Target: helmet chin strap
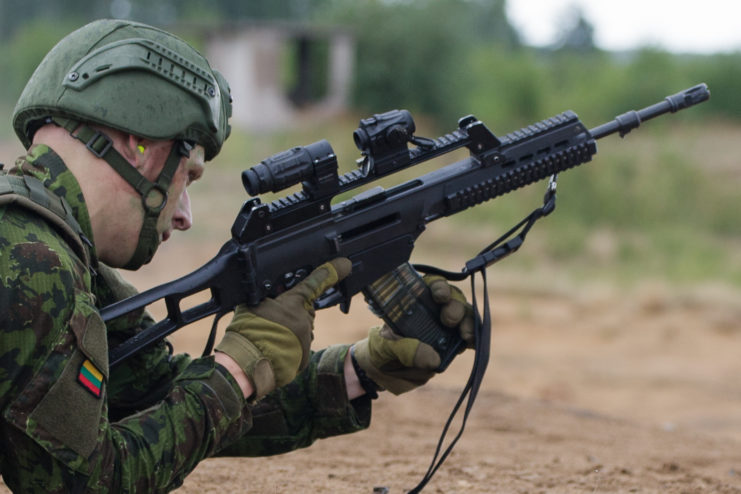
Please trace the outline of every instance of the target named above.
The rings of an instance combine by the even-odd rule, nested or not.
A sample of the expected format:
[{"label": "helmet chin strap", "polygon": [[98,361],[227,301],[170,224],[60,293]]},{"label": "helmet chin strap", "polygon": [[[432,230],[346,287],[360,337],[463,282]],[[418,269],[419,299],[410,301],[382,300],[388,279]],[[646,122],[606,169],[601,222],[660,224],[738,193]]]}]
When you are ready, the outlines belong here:
[{"label": "helmet chin strap", "polygon": [[67,130],[71,136],[84,143],[90,152],[107,162],[117,173],[140,194],[144,211],[144,219],[135,251],[131,258],[123,269],[134,270],[151,261],[160,243],[160,236],[157,231],[157,221],[168,200],[168,191],[173,177],[183,156],[189,156],[192,146],[187,141],[176,141],[173,145],[163,168],[155,182],[151,182],[134,168],[113,146],[109,136],[75,120],[57,117],[53,117],[52,121]]},{"label": "helmet chin strap", "polygon": [[141,195],[145,216],[135,252],[129,261],[123,269],[135,270],[150,262],[160,243],[161,239],[157,229],[157,222],[161,212],[168,200],[168,190],[174,174],[178,167],[182,156],[180,147],[176,141],[172,147],[163,169],[157,178],[155,183],[148,182],[149,186],[145,188],[146,192],[137,189]]}]

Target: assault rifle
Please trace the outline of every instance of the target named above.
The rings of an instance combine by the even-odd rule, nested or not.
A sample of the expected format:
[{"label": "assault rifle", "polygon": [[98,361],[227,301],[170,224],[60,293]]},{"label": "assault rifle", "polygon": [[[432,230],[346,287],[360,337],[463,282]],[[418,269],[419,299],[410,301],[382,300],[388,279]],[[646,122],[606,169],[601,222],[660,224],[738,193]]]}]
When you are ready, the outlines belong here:
[{"label": "assault rifle", "polygon": [[[340,255],[353,261],[352,275],[317,301],[317,309],[338,305],[347,313],[352,297],[362,290],[382,315],[389,310],[377,306],[391,281],[383,277],[400,266],[404,268],[391,278],[403,286],[416,286],[411,271],[404,267],[427,223],[458,212],[591,160],[597,151],[596,140],[617,132],[622,137],[644,121],[703,102],[710,94],[706,84],[697,85],[639,111],[630,111],[589,131],[571,110],[499,138],[472,115],[460,119],[457,130],[433,140],[415,136],[415,124],[409,112],[398,109],[362,120],[352,136],[362,155],[358,169],[339,176],[336,155],[326,140],[281,152],[242,173],[243,186],[252,197],[243,204],[231,228],[231,237],[212,260],[192,273],[101,309],[102,317],[106,322],[164,298],[168,316],[110,351],[110,367],[182,327],[214,314],[216,320],[242,303],[254,305],[293,286],[316,267]],[[378,186],[332,206],[334,196],[463,147],[469,148],[470,157],[385,190]],[[443,356],[442,371],[462,347],[458,339],[419,320],[400,331],[431,343]],[[473,273],[516,250],[521,242],[516,239],[483,253],[467,264],[463,274]],[[263,204],[257,195],[281,190],[302,182],[303,191]],[[212,296],[207,302],[183,310],[181,303],[186,297],[208,290]],[[555,181],[551,181],[542,213],[547,215],[555,205]],[[394,300],[403,307],[409,300]]]},{"label": "assault rifle", "polygon": [[[433,140],[415,135],[415,124],[409,112],[398,109],[362,120],[352,136],[362,156],[358,169],[340,176],[336,155],[326,140],[284,151],[243,172],[242,181],[251,198],[244,203],[231,228],[231,237],[212,260],[188,275],[103,308],[100,313],[106,322],[162,299],[165,303],[168,316],[111,350],[108,363],[112,366],[186,325],[214,314],[214,324],[203,354],[211,353],[218,319],[240,304],[255,305],[292,287],[322,263],[341,256],[352,260],[352,274],[317,300],[317,309],[338,305],[347,313],[353,296],[362,291],[373,310],[400,334],[415,337],[433,346],[441,356],[440,372],[465,348],[460,336],[438,325],[437,308],[417,271],[435,272],[455,281],[471,277],[474,310],[476,315],[474,364],[468,381],[445,426],[428,471],[412,492],[419,492],[431,478],[461,436],[488,363],[490,336],[490,321],[485,268],[519,249],[532,225],[555,208],[556,174],[590,161],[597,151],[596,140],[617,132],[622,137],[644,121],[703,102],[709,98],[708,87],[702,83],[638,111],[630,111],[589,131],[571,110],[499,138],[472,115],[460,119],[457,130]],[[544,202],[523,221],[471,259],[459,274],[425,266],[410,266],[408,262],[417,239],[430,221],[454,214],[550,176]],[[469,148],[470,157],[389,188],[376,187],[333,205],[334,197],[416,164],[432,159],[463,147]],[[467,395],[468,399],[459,432],[441,455],[443,439]],[[303,190],[269,203],[262,203],[258,195],[280,191],[300,183]],[[184,309],[180,305],[186,297],[209,290],[212,297],[207,302]],[[479,315],[473,278],[479,272],[483,279],[484,319]]]}]

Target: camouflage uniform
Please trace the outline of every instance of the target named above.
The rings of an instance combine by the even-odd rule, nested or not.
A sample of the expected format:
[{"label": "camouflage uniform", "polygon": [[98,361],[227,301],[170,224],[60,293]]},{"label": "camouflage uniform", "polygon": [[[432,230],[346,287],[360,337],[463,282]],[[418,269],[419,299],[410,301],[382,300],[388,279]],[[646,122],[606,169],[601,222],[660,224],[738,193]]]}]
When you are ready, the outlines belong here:
[{"label": "camouflage uniform", "polygon": [[[109,371],[107,361],[108,348],[130,337],[136,329],[153,323],[147,313],[131,314],[105,325],[97,309],[134,293],[133,288],[121,280],[115,271],[97,262],[91,245],[91,267],[85,265],[79,253],[51,223],[29,209],[13,204],[0,206],[0,392],[0,471],[8,487],[19,492],[157,492],[175,489],[200,460],[216,454],[250,456],[275,454],[310,445],[315,439],[359,430],[369,426],[371,401],[365,396],[348,402],[343,378],[343,362],[348,348],[342,345],[312,354],[311,365],[292,382],[255,404],[245,403],[234,379],[210,357],[193,359],[185,355],[171,356],[165,343],[158,344]],[[79,185],[57,155],[46,146],[34,146],[10,173],[34,176],[68,202],[85,236],[92,240],[90,221]]]}]

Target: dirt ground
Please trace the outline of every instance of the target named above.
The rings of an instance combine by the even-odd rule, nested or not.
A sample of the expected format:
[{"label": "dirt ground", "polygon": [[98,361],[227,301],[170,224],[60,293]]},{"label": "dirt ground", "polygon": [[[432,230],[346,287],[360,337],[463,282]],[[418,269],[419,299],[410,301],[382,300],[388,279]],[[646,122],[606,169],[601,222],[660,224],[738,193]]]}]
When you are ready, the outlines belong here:
[{"label": "dirt ground", "polygon": [[[627,295],[607,288],[582,289],[577,292],[504,289],[507,283],[493,281],[492,301],[494,313],[492,355],[487,377],[462,439],[425,491],[434,493],[641,492],[683,493],[698,492],[741,492],[741,393],[738,388],[741,308],[737,294],[707,286],[692,293],[674,293],[667,287],[647,286]],[[323,440],[308,449],[273,458],[212,460],[202,463],[179,491],[183,493],[220,492],[340,492],[372,494],[375,487],[387,487],[390,493],[404,492],[415,485],[427,468],[444,422],[470,370],[471,358],[463,358],[421,390],[399,397],[383,396],[376,402],[371,429],[351,436]],[[317,325],[317,346],[361,338],[363,329],[374,322],[362,306],[353,308],[362,315],[351,320],[337,312],[320,313]]]},{"label": "dirt ground", "polygon": [[[741,492],[741,391],[736,377],[741,374],[741,306],[738,293],[727,287],[708,285],[682,289],[657,282],[646,282],[628,291],[608,283],[572,284],[558,277],[562,274],[545,270],[528,276],[502,265],[489,271],[489,283],[493,317],[491,358],[484,384],[461,441],[424,491],[436,493],[641,492]],[[352,435],[319,441],[308,449],[276,457],[257,459],[218,459],[202,462],[178,492],[185,494],[211,492],[333,492],[374,494],[374,487],[387,487],[390,493],[401,493],[415,486],[426,470],[447,417],[470,371],[472,356],[464,355],[425,387],[401,397],[381,396],[375,403],[371,429]],[[334,309],[318,312],[314,348],[358,340],[376,320],[359,299],[347,316]],[[184,262],[198,266],[203,252],[216,252],[206,246],[198,254],[174,244],[165,246],[168,253],[150,274],[139,274],[131,281],[146,287],[150,277],[189,271]],[[199,354],[207,324],[175,334],[176,348]],[[426,243],[436,245],[436,235],[450,236],[450,231],[432,231]],[[444,264],[459,265],[457,259]]]},{"label": "dirt ground", "polygon": [[[492,356],[484,386],[459,445],[425,490],[432,493],[645,492],[680,493],[709,492],[741,492],[741,397],[736,378],[741,368],[739,357],[741,309],[734,296],[718,294],[709,288],[696,294],[668,295],[653,286],[624,297],[611,292],[585,291],[578,293],[508,293],[495,286],[492,301],[495,305]],[[443,425],[468,373],[471,359],[463,359],[422,389],[402,397],[382,396],[376,403],[371,429],[358,434],[321,441],[305,450],[273,458],[206,460],[188,479],[180,492],[326,492],[373,493],[375,487],[387,487],[390,493],[402,493],[415,485],[427,468]],[[340,314],[319,314],[317,343],[347,341],[348,324]]]},{"label": "dirt ground", "polygon": [[[549,282],[549,288],[523,280],[523,275],[505,269],[490,271],[490,284],[493,315],[492,354],[487,376],[463,437],[424,492],[441,493],[596,493],[600,492],[741,493],[741,395],[737,378],[741,371],[741,304],[732,288],[707,285],[684,290],[658,283],[646,283],[627,292],[607,284],[588,286]],[[471,355],[464,355],[423,388],[400,397],[383,396],[376,401],[371,428],[358,434],[319,441],[310,448],[277,457],[254,459],[217,459],[204,461],[178,490],[181,494],[245,492],[267,493],[308,492],[376,493],[387,487],[389,493],[402,493],[417,484],[430,462],[439,434],[470,370]],[[358,340],[376,320],[359,301],[347,316],[333,309],[318,313],[315,347]],[[163,246],[165,254],[148,271],[128,275],[142,289],[198,266],[217,250],[208,245],[198,249],[173,243]],[[198,355],[209,325],[197,324],[174,335],[176,349]]]},{"label": "dirt ground", "polygon": [[[490,270],[490,289],[493,318],[491,359],[483,387],[464,434],[453,453],[424,491],[432,493],[697,493],[741,493],[741,357],[741,307],[738,290],[712,284],[681,289],[659,282],[645,282],[627,291],[611,284],[574,284],[547,270],[524,276],[505,267]],[[415,486],[426,470],[447,417],[469,373],[472,357],[466,354],[425,387],[400,397],[383,396],[376,401],[371,428],[358,434],[319,441],[310,448],[277,457],[254,459],[217,459],[204,461],[177,492],[182,494],[246,492],[263,493],[305,492],[360,493],[401,493]],[[224,237],[206,241],[213,231],[226,231],[222,224],[201,232],[201,243],[181,245],[168,241],[152,267],[127,277],[142,290],[191,271],[213,256]],[[376,321],[358,300],[348,316],[331,309],[318,314],[314,347],[359,340]],[[176,350],[199,354],[209,324],[196,324],[174,335]],[[0,493],[8,493],[0,481]]]}]

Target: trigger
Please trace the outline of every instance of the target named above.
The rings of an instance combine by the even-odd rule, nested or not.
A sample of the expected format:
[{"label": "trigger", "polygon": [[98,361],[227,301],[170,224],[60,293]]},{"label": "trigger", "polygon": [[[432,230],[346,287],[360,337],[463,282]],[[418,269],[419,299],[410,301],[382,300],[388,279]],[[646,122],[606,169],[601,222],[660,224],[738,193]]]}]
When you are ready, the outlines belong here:
[{"label": "trigger", "polygon": [[314,301],[314,309],[319,310],[334,306],[339,304],[340,308],[344,314],[349,311],[350,303],[350,299],[345,298],[341,291],[333,287],[328,290],[317,299]]}]

